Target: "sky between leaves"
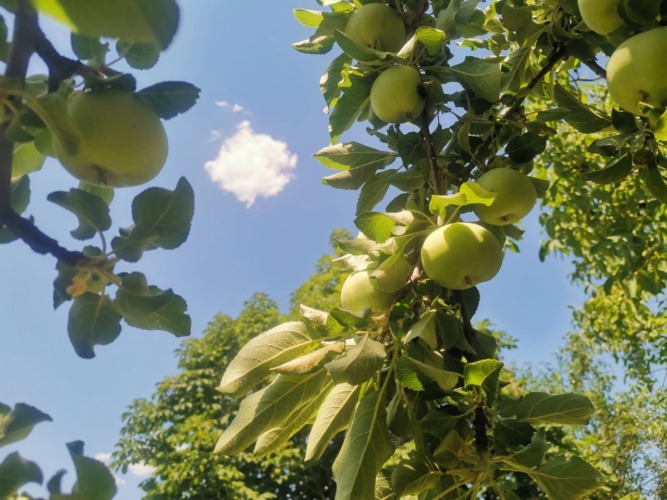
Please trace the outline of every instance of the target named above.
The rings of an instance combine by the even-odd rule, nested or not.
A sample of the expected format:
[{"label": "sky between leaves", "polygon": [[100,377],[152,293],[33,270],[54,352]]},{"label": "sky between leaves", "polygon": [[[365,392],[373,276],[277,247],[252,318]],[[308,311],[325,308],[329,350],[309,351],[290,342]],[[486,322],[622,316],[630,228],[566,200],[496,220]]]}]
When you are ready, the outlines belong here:
[{"label": "sky between leaves", "polygon": [[[286,310],[290,293],[311,274],[317,258],[328,251],[328,236],[335,227],[353,229],[355,193],[327,188],[319,180],[328,173],[311,155],[328,144],[327,121],[318,81],[332,57],[299,55],[289,45],[310,35],[292,16],[293,8],[319,8],[314,0],[221,2],[217,0],[201,0],[195,4],[181,2],[182,21],[174,42],[152,71],[134,73],[141,88],[165,80],[186,80],[202,88],[201,98],[194,109],[165,123],[171,147],[165,170],[149,185],[173,189],[179,177],[185,175],[194,187],[197,202],[190,239],[178,250],[150,252],[138,266],[122,270],[142,270],[151,284],[172,288],[188,301],[194,335],[198,335],[218,311],[235,316],[254,291],[266,292]],[[134,398],[150,396],[158,380],[177,371],[173,351],[181,342],[167,333],[138,331],[125,326],[121,337],[110,346],[98,347],[95,360],[78,359],[66,336],[66,307],[53,312],[51,295],[55,261],[32,253],[21,242],[0,247],[2,334],[0,344],[0,401],[9,404],[27,402],[50,414],[55,422],[40,424],[26,441],[3,449],[6,454],[18,448],[23,456],[39,463],[47,479],[61,467],[70,470],[62,482],[67,489],[73,480],[72,467],[65,443],[79,439],[86,442],[86,454],[107,461],[119,434],[121,414]],[[485,317],[520,340],[519,349],[504,361],[547,363],[569,325],[569,306],[580,304],[583,295],[567,284],[568,263],[552,258],[542,265],[537,258],[540,237],[536,212],[525,220],[526,235],[519,254],[508,254],[498,277],[480,288],[482,298],[478,317]],[[72,249],[79,246],[67,233],[76,226],[75,218],[44,200],[47,193],[77,186],[57,163],[49,160],[42,171],[32,177],[32,202],[28,211],[41,229]],[[137,484],[151,469],[137,463],[126,476],[118,478],[118,500],[133,500],[142,497]],[[143,188],[118,190],[111,208],[115,225],[126,226],[131,219],[130,202]],[[61,52],[71,56],[67,31],[46,22],[47,34]],[[373,145],[360,125],[341,138]],[[44,69],[34,60],[33,73]]]}]

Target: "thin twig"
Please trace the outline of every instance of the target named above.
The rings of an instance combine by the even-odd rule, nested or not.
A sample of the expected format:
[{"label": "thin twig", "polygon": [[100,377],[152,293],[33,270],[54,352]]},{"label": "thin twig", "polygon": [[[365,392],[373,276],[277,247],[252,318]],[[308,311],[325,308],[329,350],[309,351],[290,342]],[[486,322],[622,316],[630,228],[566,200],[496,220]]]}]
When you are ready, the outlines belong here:
[{"label": "thin twig", "polygon": [[590,69],[598,76],[604,79],[608,78],[607,77],[606,70],[599,65],[595,59],[591,59],[587,60],[581,60],[582,63]]},{"label": "thin twig", "polygon": [[438,195],[442,194],[442,189],[436,155],[429,127],[429,118],[427,109],[425,108],[421,115],[421,135],[426,147],[428,161],[429,163],[434,194]]}]

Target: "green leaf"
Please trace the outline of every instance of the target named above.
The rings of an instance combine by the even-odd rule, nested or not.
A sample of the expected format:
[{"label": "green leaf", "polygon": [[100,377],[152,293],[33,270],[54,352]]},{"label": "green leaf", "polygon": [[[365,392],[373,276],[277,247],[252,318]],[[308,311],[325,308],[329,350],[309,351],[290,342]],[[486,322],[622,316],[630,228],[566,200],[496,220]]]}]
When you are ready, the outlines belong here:
[{"label": "green leaf", "polygon": [[190,185],[185,178],[181,178],[174,191],[156,187],[145,190],[134,199],[132,205],[132,214],[135,225],[128,229],[121,232],[121,236],[112,239],[112,248],[119,257],[130,262],[134,262],[140,259],[144,251],[157,248],[172,249],[178,247],[187,239],[190,229],[192,217],[194,213],[194,193]]},{"label": "green leaf", "polygon": [[235,397],[242,395],[253,388],[271,373],[272,369],[300,356],[304,352],[321,342],[320,335],[310,330],[301,322],[287,322],[267,331],[250,340],[239,352],[226,369],[217,390]]},{"label": "green leaf", "polygon": [[114,301],[114,305],[116,309],[130,326],[146,330],[160,330],[169,332],[177,336],[186,336],[190,334],[191,328],[191,317],[185,313],[187,305],[184,299],[176,294],[170,289],[164,291],[154,286],[148,286],[145,276],[137,272],[122,275],[122,280]]},{"label": "green leaf", "polygon": [[81,240],[90,239],[100,232],[100,234],[110,228],[111,224],[111,219],[108,205],[99,197],[79,189],[73,188],[66,192],[61,191],[50,193],[46,199],[64,208],[77,216],[79,223],[79,227],[69,233],[75,238]]},{"label": "green leaf", "polygon": [[175,0],[117,0],[110,2],[103,0],[34,0],[33,4],[38,11],[50,16],[69,27],[73,32],[86,36],[119,38],[125,41],[155,43],[164,49],[168,47],[176,32],[179,21],[179,11]]},{"label": "green leaf", "polygon": [[587,172],[583,174],[585,179],[599,184],[609,184],[619,182],[629,175],[632,170],[633,164],[632,156],[630,153],[626,153],[619,158],[615,158],[608,162],[605,168],[597,171]]},{"label": "green leaf", "polygon": [[114,341],[121,332],[121,317],[115,309],[109,296],[86,293],[75,299],[69,312],[68,324],[67,329],[70,340],[76,352],[80,357],[88,359],[95,356],[94,345],[106,345]]},{"label": "green leaf", "polygon": [[528,394],[521,399],[516,408],[516,416],[518,421],[530,423],[543,423],[566,424],[578,425],[587,423],[595,410],[591,402],[586,396],[571,393],[559,395],[551,395],[540,392],[534,392]]},{"label": "green leaf", "polygon": [[547,139],[546,137],[533,132],[527,132],[527,133],[513,139],[506,145],[506,151],[509,157],[514,161],[520,163],[528,162],[540,154],[546,149]]},{"label": "green leaf", "polygon": [[320,79],[320,90],[328,107],[334,107],[341,93],[341,88],[338,86],[341,81],[341,73],[346,65],[350,64],[353,60],[346,54],[342,53],[332,60],[329,66]]},{"label": "green leaf", "polygon": [[509,457],[504,457],[503,460],[507,463],[512,464],[520,468],[522,467],[530,469],[542,465],[545,456],[550,447],[545,438],[546,432],[544,429],[540,429],[533,434],[531,442]]},{"label": "green leaf", "polygon": [[329,313],[308,307],[302,304],[299,309],[300,313],[310,327],[314,328],[324,336],[335,335],[342,333],[343,329],[342,325]]},{"label": "green leaf", "polygon": [[373,212],[368,212],[358,215],[354,221],[355,226],[365,235],[372,240],[378,243],[383,243],[389,239],[396,224],[390,217],[383,213]]},{"label": "green leaf", "polygon": [[14,143],[14,153],[12,159],[12,177],[17,178],[26,174],[41,170],[46,158],[38,149],[35,141],[29,141],[31,142]]},{"label": "green leaf", "polygon": [[[20,214],[24,212],[29,204],[31,191],[30,190],[30,178],[26,175],[11,182],[11,204],[12,208],[16,213]],[[0,244],[9,243],[18,239],[14,232],[7,228],[0,228]]]},{"label": "green leaf", "polygon": [[330,143],[334,144],[342,134],[352,126],[362,112],[368,108],[370,100],[370,92],[373,81],[371,77],[350,73],[348,72],[346,79],[338,85],[343,89],[343,94],[339,99],[334,108],[329,118]]},{"label": "green leaf", "polygon": [[467,56],[461,64],[451,67],[452,72],[456,75],[463,86],[471,90],[479,97],[493,103],[498,101],[501,88],[501,76],[500,65],[496,62],[489,61]]},{"label": "green leaf", "polygon": [[355,213],[358,214],[371,211],[385,196],[390,186],[390,179],[396,171],[388,170],[376,174],[364,184],[359,194]]},{"label": "green leaf", "polygon": [[26,484],[33,482],[41,484],[43,480],[42,472],[36,463],[23,459],[17,452],[13,452],[4,459],[0,466],[0,498],[8,498]]},{"label": "green leaf", "polygon": [[653,166],[645,169],[642,176],[646,187],[650,193],[663,203],[667,203],[667,185],[658,167]]},{"label": "green leaf", "polygon": [[335,385],[329,393],[318,411],[307,441],[305,460],[319,460],[336,434],[347,428],[358,400],[360,387],[344,383]]},{"label": "green leaf", "polygon": [[73,488],[73,494],[77,497],[81,497],[87,500],[110,500],[116,495],[117,489],[114,478],[106,465],[99,461],[83,455],[83,443],[79,441],[75,441],[67,444],[72,459],[76,470],[77,480]]},{"label": "green leaf", "polygon": [[194,106],[198,99],[200,94],[200,89],[193,85],[187,82],[177,81],[164,81],[145,88],[136,93],[137,97],[153,109],[160,118],[167,120],[187,111]]},{"label": "green leaf", "polygon": [[17,403],[12,411],[10,407],[0,403],[0,447],[23,439],[29,435],[36,424],[46,421],[52,421],[51,417],[47,414],[42,412],[36,408],[23,403]]},{"label": "green leaf", "polygon": [[354,385],[358,385],[364,382],[374,375],[383,365],[386,355],[384,345],[380,342],[370,339],[369,335],[363,335],[359,342],[355,345],[341,357],[329,362],[325,366],[326,370],[330,373],[333,378],[335,383],[348,383]]},{"label": "green leaf", "polygon": [[440,54],[446,41],[445,33],[441,30],[432,27],[422,26],[416,29],[415,36],[416,41],[417,41],[426,48],[427,53],[431,56],[436,56]]},{"label": "green leaf", "polygon": [[442,472],[430,471],[424,460],[412,460],[400,462],[393,470],[391,477],[391,483],[398,498],[403,498],[409,495],[418,495],[422,492],[437,488],[440,484],[440,480],[443,474]]},{"label": "green leaf", "polygon": [[357,189],[370,180],[378,169],[384,168],[394,162],[396,155],[392,153],[375,149],[356,142],[352,142],[324,147],[313,156],[327,168],[345,171],[345,182],[341,185],[342,179],[338,175],[332,183],[326,177],[323,182],[332,186],[347,189]]},{"label": "green leaf", "polygon": [[[122,56],[130,67],[137,69],[144,70],[152,68],[158,62],[161,52],[160,47],[150,43],[134,43],[118,41],[116,45],[116,50],[120,56]],[[196,89],[198,98],[199,89]],[[159,115],[163,118],[166,116]]]},{"label": "green leaf", "polygon": [[54,140],[58,141],[63,151],[69,155],[76,155],[79,147],[79,133],[74,128],[68,114],[65,96],[59,93],[49,93],[39,97],[35,100],[28,101],[27,104],[30,108],[44,123],[52,135]]},{"label": "green leaf", "polygon": [[297,376],[279,375],[270,385],[248,396],[242,401],[237,415],[220,437],[213,452],[231,455],[239,453],[244,450],[258,438],[265,431],[281,425],[304,406],[321,395],[321,389],[328,379],[326,371],[322,370],[312,374]]},{"label": "green leaf", "polygon": [[488,405],[494,405],[499,387],[499,376],[505,364],[495,359],[484,359],[482,360],[466,364],[464,370],[464,381],[466,386],[476,386],[482,388]]},{"label": "green leaf", "polygon": [[340,451],[333,465],[333,472],[337,485],[336,500],[353,500],[374,498],[375,490],[375,479],[383,465],[393,453],[394,448],[390,440],[386,424],[385,402],[377,391],[371,390],[364,395],[358,405]]},{"label": "green leaf", "polygon": [[303,25],[307,27],[316,28],[320,25],[323,19],[323,14],[321,11],[317,11],[304,9],[294,9],[293,13],[296,19]]},{"label": "green leaf", "polygon": [[579,457],[575,457],[570,459],[558,458],[553,459],[537,470],[528,470],[524,472],[531,476],[552,500],[576,500],[597,489],[602,485],[603,479],[602,475],[588,463]]},{"label": "green leaf", "polygon": [[75,33],[71,33],[71,46],[76,57],[82,60],[89,60],[104,61],[105,56],[109,50],[109,43],[102,43],[98,37],[91,37],[80,35]]},{"label": "green leaf", "polygon": [[611,120],[607,117],[589,107],[560,84],[556,84],[554,95],[556,101],[561,108],[565,108],[568,112],[564,117],[567,123],[580,132],[585,133],[592,133],[600,131],[612,125]]},{"label": "green leaf", "polygon": [[266,431],[258,437],[253,452],[254,456],[264,456],[275,451],[292,437],[297,432],[303,428],[311,419],[330,391],[333,384],[329,378],[326,383],[321,386],[318,395],[309,402],[303,405],[279,426]]},{"label": "green leaf", "polygon": [[439,464],[447,468],[453,467],[459,462],[460,458],[466,454],[467,450],[466,442],[456,430],[452,428],[445,436],[433,452],[433,457],[437,462]]},{"label": "green leaf", "polygon": [[448,371],[424,362],[408,357],[402,357],[399,361],[401,371],[412,370],[416,373],[422,387],[426,382],[430,381],[434,382],[443,392],[451,391],[458,383],[461,376],[457,373]]},{"label": "green leaf", "polygon": [[419,320],[411,325],[406,335],[403,340],[403,342],[407,343],[416,339],[420,339],[433,350],[437,350],[436,319],[437,311],[433,310],[429,310],[423,314]]},{"label": "green leaf", "polygon": [[271,370],[281,374],[290,375],[301,375],[311,373],[318,370],[334,358],[335,355],[344,351],[345,343],[341,341],[324,345],[323,347],[280,365]]}]

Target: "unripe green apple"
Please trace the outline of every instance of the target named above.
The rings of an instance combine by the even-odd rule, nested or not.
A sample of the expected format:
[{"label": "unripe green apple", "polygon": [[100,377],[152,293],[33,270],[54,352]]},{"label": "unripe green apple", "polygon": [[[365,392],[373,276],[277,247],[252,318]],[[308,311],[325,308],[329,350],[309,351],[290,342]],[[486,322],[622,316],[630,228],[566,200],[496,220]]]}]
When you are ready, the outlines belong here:
[{"label": "unripe green apple", "polygon": [[341,301],[342,309],[357,316],[362,316],[367,309],[375,312],[385,309],[391,305],[394,294],[385,292],[376,287],[371,279],[369,270],[364,270],[351,273],[344,282],[341,291]]},{"label": "unripe green apple", "polygon": [[502,247],[495,236],[488,230],[477,224],[460,222],[443,225],[431,233],[425,240],[421,250],[421,258],[423,269],[427,276],[446,288],[454,290],[464,290],[473,287],[479,283],[492,279],[500,269],[503,257]]},{"label": "unripe green apple", "polygon": [[405,26],[401,17],[394,9],[385,4],[371,3],[362,6],[350,16],[344,31],[346,35],[361,44],[380,51],[391,52],[398,52],[403,46],[406,37]]},{"label": "unripe green apple", "polygon": [[619,45],[610,58],[607,67],[607,74],[608,88],[612,99],[621,107],[635,114],[641,114],[638,102],[645,102],[659,109],[665,108],[667,104],[667,78],[665,74],[667,66],[667,27],[659,27],[634,36]]},{"label": "unripe green apple", "polygon": [[402,123],[416,120],[425,108],[425,101],[420,93],[421,77],[419,71],[411,66],[399,65],[390,67],[379,75],[371,87],[370,98],[371,107],[376,116],[388,123]]},{"label": "unripe green apple", "polygon": [[619,5],[622,0],[578,0],[579,9],[583,20],[590,29],[595,32],[602,35],[606,35],[622,27],[625,23],[619,14]]},{"label": "unripe green apple", "polygon": [[504,225],[513,224],[528,214],[535,205],[537,198],[535,187],[529,178],[523,174],[511,168],[498,168],[485,172],[475,182],[489,192],[497,193],[491,205],[487,206],[479,204],[475,206],[474,211],[481,221],[494,225]]},{"label": "unripe green apple", "polygon": [[166,162],[168,146],[166,133],[159,117],[151,108],[129,92],[107,90],[74,94],[67,106],[69,118],[78,136],[79,146],[78,151],[72,155],[68,154],[57,139],[53,139],[53,146],[56,157],[73,176],[90,184],[111,187],[133,186],[143,184],[154,178],[160,171]]}]

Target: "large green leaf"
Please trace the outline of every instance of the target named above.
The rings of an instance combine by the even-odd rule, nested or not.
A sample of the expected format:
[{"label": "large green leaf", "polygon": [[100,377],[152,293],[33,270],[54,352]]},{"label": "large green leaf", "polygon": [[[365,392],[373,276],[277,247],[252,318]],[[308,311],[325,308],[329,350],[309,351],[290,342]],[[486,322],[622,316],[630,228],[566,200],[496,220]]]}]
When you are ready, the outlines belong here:
[{"label": "large green leaf", "polygon": [[394,448],[390,440],[386,424],[385,403],[379,392],[373,390],[364,394],[356,409],[351,424],[339,453],[333,465],[333,472],[337,485],[336,500],[353,500],[374,498],[375,490],[375,479],[383,465],[393,453]]},{"label": "large green leaf", "polygon": [[29,435],[35,425],[38,423],[52,420],[50,416],[31,406],[24,403],[17,403],[13,410],[8,406],[0,403],[0,447],[23,439]]},{"label": "large green leaf", "polygon": [[332,379],[327,379],[320,387],[319,394],[309,402],[303,405],[279,426],[270,429],[261,434],[257,439],[253,454],[256,456],[263,456],[275,451],[308,423],[311,419],[327,396],[333,385]]},{"label": "large green leaf", "polygon": [[329,123],[330,140],[333,145],[342,134],[352,126],[362,112],[368,108],[370,100],[370,91],[373,82],[371,78],[355,74],[348,73],[347,78],[339,84],[343,90],[343,94],[339,99],[334,108],[329,118]]},{"label": "large green leaf", "polygon": [[243,347],[225,370],[218,388],[219,391],[237,397],[249,391],[270,374],[272,369],[288,361],[298,357],[310,348],[320,343],[321,339],[319,335],[306,327],[302,322],[289,322],[280,325],[252,339]]},{"label": "large green leaf", "polygon": [[335,187],[346,189],[357,189],[371,178],[377,170],[385,167],[392,163],[396,158],[395,154],[365,146],[356,142],[338,144],[326,147],[318,151],[314,156],[321,163],[328,168],[344,171],[344,176],[339,175],[325,178],[324,182]]},{"label": "large green leaf", "polygon": [[314,372],[318,370],[323,366],[330,361],[339,353],[343,352],[345,345],[344,341],[324,344],[318,349],[310,352],[280,365],[272,369],[275,372],[288,375],[301,375]]},{"label": "large green leaf", "polygon": [[84,498],[87,500],[111,500],[115,495],[117,491],[115,480],[113,476],[105,464],[95,459],[83,455],[83,444],[80,440],[66,444],[74,464],[77,476],[77,480],[73,488],[73,493],[76,498]]},{"label": "large green leaf", "polygon": [[386,355],[384,344],[370,338],[369,335],[364,335],[355,346],[354,346],[341,357],[330,362],[325,365],[326,370],[330,373],[336,383],[345,383],[356,385],[363,383],[375,374],[383,365]]},{"label": "large green leaf", "polygon": [[79,223],[79,227],[71,232],[73,237],[82,240],[91,238],[97,234],[106,231],[111,225],[111,219],[108,205],[99,197],[95,195],[79,189],[73,188],[66,192],[61,191],[50,193],[47,197],[48,200],[64,208],[77,216]]},{"label": "large green leaf", "polygon": [[305,460],[315,460],[320,458],[335,435],[347,428],[358,400],[359,387],[344,383],[335,385],[319,408],[308,439]]},{"label": "large green leaf", "polygon": [[579,394],[573,394],[551,395],[539,392],[533,392],[523,397],[518,404],[516,408],[516,419],[523,422],[535,423],[574,424],[572,425],[586,424],[594,412],[594,408],[591,402],[586,396]]},{"label": "large green leaf", "polygon": [[91,293],[87,293],[75,299],[69,312],[68,324],[67,329],[70,340],[77,354],[83,358],[93,358],[95,354],[94,345],[105,345],[114,341],[121,332],[121,315],[116,311],[110,298],[105,295],[98,295]]},{"label": "large green leaf", "polygon": [[576,500],[582,498],[587,494],[599,488],[602,484],[603,476],[588,463],[579,457],[575,457],[570,459],[560,458],[553,459],[537,470],[524,471],[531,476],[547,494],[551,500]]},{"label": "large green leaf", "polygon": [[112,240],[112,248],[119,257],[130,262],[134,262],[140,259],[144,251],[157,248],[174,249],[181,245],[187,238],[189,233],[194,210],[194,193],[191,186],[185,178],[180,178],[174,191],[156,187],[147,189],[134,198],[132,205],[132,212],[134,223],[132,227],[121,231],[121,235]]},{"label": "large green leaf", "polygon": [[199,88],[187,82],[175,81],[165,81],[150,86],[143,89],[136,93],[136,96],[152,108],[160,118],[166,119],[170,119],[189,110],[197,102],[200,92]]},{"label": "large green leaf", "polygon": [[322,370],[312,374],[296,376],[279,375],[270,385],[248,396],[242,401],[237,415],[220,437],[215,448],[215,453],[234,455],[244,450],[262,434],[272,428],[279,427],[313,400],[321,395],[323,385],[329,379],[326,371]]},{"label": "large green leaf", "polygon": [[467,56],[462,63],[451,67],[451,69],[463,85],[471,90],[478,96],[490,102],[497,102],[500,93],[501,85],[501,75],[500,66],[497,62],[489,61]]},{"label": "large green leaf", "polygon": [[41,483],[43,479],[42,472],[36,463],[23,459],[16,451],[7,456],[0,465],[0,498],[8,498],[22,486],[30,482]]},{"label": "large green leaf", "polygon": [[52,17],[68,26],[74,32],[91,37],[108,37],[117,38],[130,42],[138,42],[155,43],[164,49],[170,44],[177,29],[179,21],[179,11],[175,0],[115,0],[111,2],[104,0],[33,0],[33,4],[39,11]]},{"label": "large green leaf", "polygon": [[135,272],[122,276],[122,281],[114,300],[114,306],[130,326],[147,330],[161,330],[169,332],[177,336],[186,336],[190,334],[191,328],[191,317],[185,313],[187,305],[184,299],[174,293],[171,289],[161,290],[154,286],[149,286],[143,274]]}]

